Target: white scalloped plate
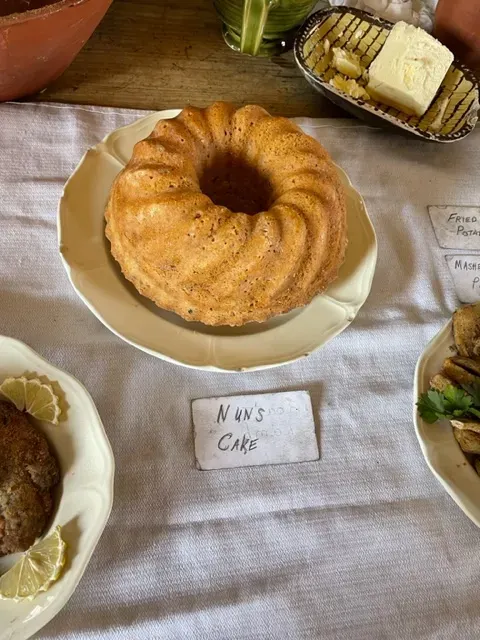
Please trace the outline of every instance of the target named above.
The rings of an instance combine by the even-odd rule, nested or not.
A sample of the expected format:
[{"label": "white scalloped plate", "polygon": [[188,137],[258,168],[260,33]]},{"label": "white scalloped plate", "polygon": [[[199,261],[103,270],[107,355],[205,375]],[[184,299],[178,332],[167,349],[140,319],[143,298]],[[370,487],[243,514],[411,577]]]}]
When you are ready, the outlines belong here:
[{"label": "white scalloped plate", "polygon": [[261,324],[250,323],[241,327],[213,327],[185,321],[175,314],[161,310],[139,294],[124,277],[111,255],[104,233],[104,210],[113,180],[131,157],[134,144],[150,134],[159,119],[175,117],[180,111],[170,110],[149,115],[108,135],[101,143],[87,152],[66,184],[59,204],[58,221],[59,249],[71,283],[80,297],[101,322],[125,341],[157,357],[189,367],[218,371],[242,371],[266,368],[288,363],[311,353],[345,329],[354,318],[369,294],[376,264],[377,248],[375,233],[361,197],[353,187],[343,170],[337,168],[347,193],[349,243],[346,260],[336,281],[324,295],[318,296],[307,306]]},{"label": "white scalloped plate", "polygon": [[[81,383],[71,376],[51,365],[25,344],[11,338],[0,336],[0,384],[7,376],[19,376],[26,372],[48,377],[52,381],[57,381],[64,393],[68,406],[67,419],[56,426],[45,423],[37,423],[50,442],[61,467],[61,484],[57,494],[57,505],[47,535],[58,525],[62,526],[62,534],[68,545],[66,567],[59,581],[46,592],[37,596],[33,601],[17,603],[0,599],[0,640],[25,640],[37,632],[59,612],[73,593],[84,572],[106,524],[111,510],[113,497],[114,463],[112,452],[100,418],[92,399]],[[8,556],[0,559],[0,574],[8,569],[19,556]]]},{"label": "white scalloped plate", "polygon": [[480,528],[480,478],[468,461],[454,438],[452,427],[449,422],[445,420],[438,423],[430,424],[421,419],[416,409],[416,403],[419,395],[429,390],[429,381],[441,368],[444,360],[452,354],[450,347],[454,344],[451,319],[442,330],[433,338],[419,358],[415,372],[413,417],[417,436],[425,459],[432,472],[448,493],[469,518]]}]

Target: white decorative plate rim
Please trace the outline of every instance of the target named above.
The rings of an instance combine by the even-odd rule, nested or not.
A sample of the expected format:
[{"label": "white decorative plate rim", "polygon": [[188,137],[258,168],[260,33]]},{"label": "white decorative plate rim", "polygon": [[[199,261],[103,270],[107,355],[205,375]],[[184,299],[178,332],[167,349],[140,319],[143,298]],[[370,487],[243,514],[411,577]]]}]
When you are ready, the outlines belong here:
[{"label": "white decorative plate rim", "polygon": [[[413,422],[417,438],[424,458],[431,472],[449,495],[465,514],[476,526],[480,528],[480,478],[466,458],[452,435],[454,451],[461,454],[467,463],[466,471],[469,475],[469,479],[477,485],[478,504],[477,504],[462,493],[446,472],[435,465],[433,455],[435,447],[429,444],[421,433],[427,423],[424,422],[418,413],[416,405],[419,395],[427,391],[429,386],[424,384],[423,380],[429,359],[435,354],[440,352],[444,353],[443,357],[447,357],[448,352],[444,350],[443,343],[453,344],[453,323],[451,318],[443,327],[429,342],[417,361],[414,376],[413,399]],[[427,427],[440,428],[440,424],[436,423]]]},{"label": "white decorative plate rim", "polygon": [[[83,543],[89,546],[81,565],[76,568],[72,581],[68,589],[63,589],[56,594],[55,598],[46,604],[36,616],[21,623],[21,628],[14,626],[14,623],[9,623],[9,627],[0,630],[0,640],[25,640],[40,630],[60,612],[73,595],[86,570],[92,556],[104,531],[112,510],[114,497],[115,461],[112,449],[102,421],[97,408],[88,390],[76,377],[54,365],[26,343],[16,338],[0,334],[0,348],[5,344],[15,347],[25,354],[35,371],[40,375],[44,375],[53,380],[59,380],[66,379],[80,390],[84,401],[88,403],[91,414],[95,419],[96,445],[102,456],[103,468],[105,479],[104,487],[106,491],[96,493],[101,495],[101,509],[93,527],[89,529],[95,533]],[[32,607],[36,606],[36,600],[32,600]],[[61,424],[55,429],[63,429]],[[74,572],[71,566],[68,571]],[[0,603],[9,602],[4,600]]]},{"label": "white decorative plate rim", "polygon": [[[347,328],[367,299],[371,289],[377,259],[378,247],[375,231],[362,197],[354,187],[345,171],[335,164],[347,192],[356,196],[358,210],[362,210],[361,223],[364,233],[368,238],[368,249],[365,260],[369,264],[356,269],[356,277],[359,283],[358,288],[360,292],[353,303],[342,302],[329,295],[329,290],[313,299],[310,304],[301,309],[300,314],[320,299],[340,307],[345,313],[345,319],[320,340],[312,344],[305,345],[305,348],[291,356],[273,357],[270,361],[243,366],[221,366],[211,363],[199,363],[181,359],[162,352],[128,336],[117,328],[97,307],[88,294],[76,281],[79,271],[77,266],[71,264],[65,255],[63,237],[65,232],[64,211],[66,195],[83,167],[92,156],[106,155],[122,168],[126,164],[111,148],[112,143],[123,136],[135,138],[135,130],[151,125],[151,130],[160,119],[174,118],[182,109],[171,109],[148,114],[107,134],[102,141],[87,151],[65,184],[59,203],[57,213],[57,234],[59,253],[71,284],[77,294],[91,312],[114,334],[129,344],[153,356],[177,365],[200,370],[225,373],[237,373],[267,369],[292,363],[304,356],[310,355]],[[232,340],[232,336],[216,335],[208,337],[220,345],[228,343]],[[252,337],[245,335],[233,336],[239,343],[244,339]],[[192,334],[200,333],[193,328],[187,327]],[[274,327],[269,331],[275,331],[279,327]]]}]

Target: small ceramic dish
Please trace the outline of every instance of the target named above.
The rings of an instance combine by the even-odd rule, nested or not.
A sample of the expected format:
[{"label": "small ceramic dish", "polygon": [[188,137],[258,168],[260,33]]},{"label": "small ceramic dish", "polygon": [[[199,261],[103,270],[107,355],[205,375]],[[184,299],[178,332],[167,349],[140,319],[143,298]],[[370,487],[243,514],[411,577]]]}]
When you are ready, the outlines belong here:
[{"label": "small ceramic dish", "polygon": [[[405,132],[427,140],[441,142],[452,142],[463,138],[473,130],[477,121],[479,106],[479,86],[474,74],[457,60],[452,64],[431,106],[422,117],[410,116],[398,110],[371,99],[367,101],[352,97],[328,83],[338,72],[331,64],[331,47],[343,48],[359,55],[362,67],[367,69],[382,47],[393,25],[387,21],[359,10],[342,7],[317,12],[308,19],[297,34],[294,47],[295,60],[306,79],[312,86],[336,104],[356,116],[376,126],[392,125]],[[327,38],[330,45],[324,46]]]},{"label": "small ceramic dish", "polygon": [[59,206],[58,225],[59,249],[71,283],[80,297],[101,322],[122,339],[154,356],[189,367],[217,371],[242,371],[266,368],[288,363],[310,354],[345,329],[354,318],[369,294],[376,263],[377,247],[375,234],[362,199],[342,170],[338,171],[346,192],[349,236],[347,255],[338,278],[324,295],[317,296],[309,305],[263,323],[250,323],[240,327],[212,327],[184,320],[175,314],[161,309],[139,294],[123,276],[118,265],[111,256],[109,244],[105,238],[104,212],[111,186],[116,176],[130,159],[135,143],[147,137],[160,119],[174,117],[180,111],[167,111],[150,115],[114,132],[86,154],[66,185]]},{"label": "small ceramic dish", "polygon": [[[71,376],[51,365],[26,345],[11,338],[0,336],[0,383],[8,376],[20,376],[28,372],[39,377],[45,376],[52,382],[58,382],[67,403],[66,418],[56,426],[31,419],[46,436],[58,460],[61,471],[61,482],[55,494],[56,504],[53,517],[45,536],[52,532],[57,525],[62,526],[62,536],[67,544],[67,561],[61,577],[47,592],[39,594],[33,601],[14,602],[0,599],[0,640],[25,640],[37,632],[59,612],[73,593],[85,570],[106,524],[111,510],[113,498],[114,462],[112,452],[101,421],[93,401],[83,385]],[[0,574],[9,569],[21,555],[17,554],[0,558]]]},{"label": "small ceramic dish", "polygon": [[418,413],[416,405],[419,395],[426,392],[430,387],[430,379],[441,370],[444,360],[452,354],[451,348],[454,343],[451,319],[444,328],[432,339],[419,359],[416,367],[414,383],[413,412],[413,418],[417,436],[423,454],[428,465],[435,476],[447,492],[464,512],[476,525],[480,527],[480,478],[460,448],[454,437],[452,427],[447,420],[431,424],[426,423]]}]

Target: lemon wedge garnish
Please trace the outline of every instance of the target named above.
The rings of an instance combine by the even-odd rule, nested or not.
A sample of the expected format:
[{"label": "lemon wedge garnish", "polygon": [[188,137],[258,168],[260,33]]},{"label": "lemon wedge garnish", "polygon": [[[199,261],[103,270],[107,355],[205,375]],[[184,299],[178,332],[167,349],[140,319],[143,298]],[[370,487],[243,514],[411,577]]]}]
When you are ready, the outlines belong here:
[{"label": "lemon wedge garnish", "polygon": [[24,384],[25,392],[25,410],[30,413],[31,407],[41,387],[41,382],[37,379],[33,379],[29,380],[26,380]]},{"label": "lemon wedge garnish", "polygon": [[19,411],[23,411],[25,408],[25,384],[27,379],[23,377],[19,378],[13,378],[11,377],[4,380],[4,381],[0,386],[1,393],[13,403]]},{"label": "lemon wedge garnish", "polygon": [[50,587],[60,576],[65,563],[66,555],[66,545],[61,536],[61,529],[58,525],[53,533],[30,548],[15,565],[0,578],[0,598],[18,601],[25,599],[32,600],[40,592],[47,591]]},{"label": "lemon wedge garnish", "polygon": [[0,392],[12,402],[18,410],[25,410],[37,419],[57,425],[61,414],[61,409],[59,405],[59,399],[49,384],[43,383],[38,379],[28,379],[24,376],[16,378],[12,377],[6,379],[0,386]]},{"label": "lemon wedge garnish", "polygon": [[[25,405],[28,413],[40,420],[43,420],[54,424],[58,424],[58,419],[60,415],[61,411],[58,398],[53,391],[52,387],[47,384],[40,384],[35,393],[30,403]],[[31,380],[27,382],[27,388],[26,399],[27,397],[29,384],[36,381]]]},{"label": "lemon wedge garnish", "polygon": [[60,410],[58,405],[52,403],[42,407],[34,412],[31,412],[31,415],[41,421],[48,422],[57,426],[59,422]]}]

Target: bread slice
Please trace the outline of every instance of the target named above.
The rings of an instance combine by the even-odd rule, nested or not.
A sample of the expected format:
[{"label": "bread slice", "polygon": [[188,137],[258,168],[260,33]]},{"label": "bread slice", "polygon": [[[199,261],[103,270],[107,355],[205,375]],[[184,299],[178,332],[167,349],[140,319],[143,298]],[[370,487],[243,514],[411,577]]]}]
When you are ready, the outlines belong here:
[{"label": "bread slice", "polygon": [[460,355],[472,358],[480,358],[480,303],[461,307],[453,314],[453,329],[455,344]]},{"label": "bread slice", "polygon": [[452,425],[455,429],[458,429],[472,431],[476,433],[480,434],[480,421],[455,419],[450,421]]},{"label": "bread slice", "polygon": [[451,380],[457,385],[464,386],[474,385],[480,382],[480,378],[455,362],[453,358],[448,358],[444,361],[441,373],[442,375]]},{"label": "bread slice", "polygon": [[476,360],[472,358],[460,356],[455,356],[451,358],[452,362],[466,370],[476,376],[479,376],[478,382],[480,383],[480,359]]},{"label": "bread slice", "polygon": [[466,453],[470,453],[480,455],[480,433],[464,429],[459,429],[454,427],[453,431],[456,439],[458,443],[462,450]]},{"label": "bread slice", "polygon": [[434,375],[430,381],[430,387],[440,392],[444,392],[447,386],[451,385],[456,386],[454,382],[449,378],[444,375],[439,373],[439,374]]}]

